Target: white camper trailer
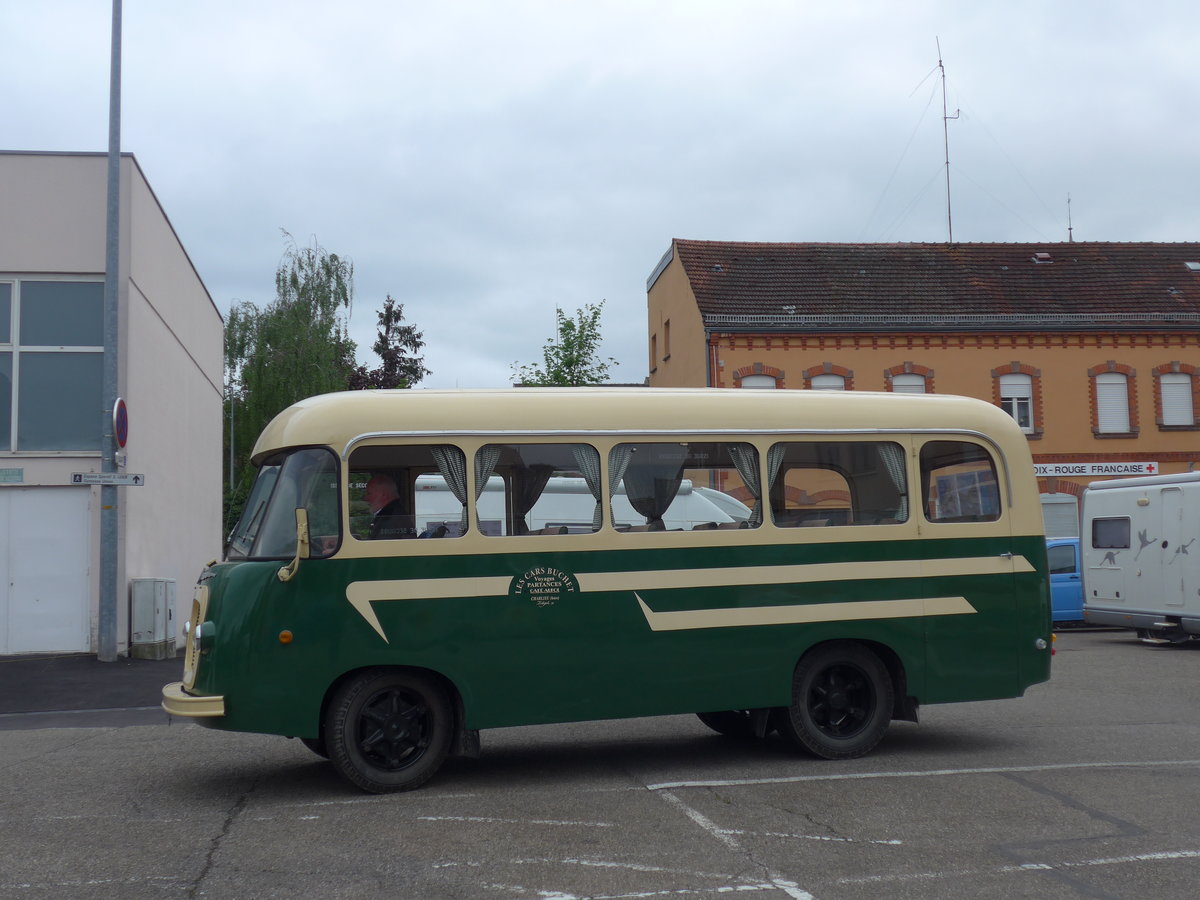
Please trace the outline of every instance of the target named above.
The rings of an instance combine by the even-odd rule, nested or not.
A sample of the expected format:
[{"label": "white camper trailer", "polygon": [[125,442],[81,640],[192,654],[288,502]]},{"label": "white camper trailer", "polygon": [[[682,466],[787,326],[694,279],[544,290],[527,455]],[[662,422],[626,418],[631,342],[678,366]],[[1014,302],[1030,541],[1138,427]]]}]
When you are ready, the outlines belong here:
[{"label": "white camper trailer", "polygon": [[1156,643],[1183,642],[1200,636],[1200,472],[1092,482],[1085,491],[1083,507],[1084,527],[1082,545],[1084,588],[1084,619],[1086,623],[1135,629],[1141,639]]}]

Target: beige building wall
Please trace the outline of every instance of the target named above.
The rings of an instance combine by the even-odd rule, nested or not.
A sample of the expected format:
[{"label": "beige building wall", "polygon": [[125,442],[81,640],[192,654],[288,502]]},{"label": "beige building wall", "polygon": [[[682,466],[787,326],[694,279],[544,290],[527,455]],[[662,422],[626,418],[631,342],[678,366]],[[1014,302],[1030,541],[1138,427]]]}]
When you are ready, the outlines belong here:
[{"label": "beige building wall", "polygon": [[[133,156],[122,156],[121,249],[118,294],[120,309],[118,390],[130,412],[130,434],[121,471],[146,475],[145,486],[118,488],[120,517],[118,552],[118,652],[128,649],[129,579],[144,577],[168,578],[177,582],[175,621],[177,641],[190,604],[191,588],[203,565],[220,554],[221,497],[223,321]],[[0,153],[0,278],[105,280],[106,159],[104,154]],[[101,471],[100,451],[0,453],[0,468],[22,470],[21,488],[72,485],[72,473]],[[99,594],[100,487],[73,487],[87,493],[90,542],[88,595],[80,600],[89,606],[91,650],[96,650]]]}]

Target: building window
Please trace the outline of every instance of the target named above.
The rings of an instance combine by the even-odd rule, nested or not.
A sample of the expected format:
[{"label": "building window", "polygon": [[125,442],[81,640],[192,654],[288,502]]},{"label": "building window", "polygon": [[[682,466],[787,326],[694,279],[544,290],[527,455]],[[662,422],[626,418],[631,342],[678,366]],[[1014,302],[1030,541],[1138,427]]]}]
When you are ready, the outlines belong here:
[{"label": "building window", "polygon": [[650,338],[650,371],[652,372],[656,371],[658,359],[657,352],[657,334],[652,334]]},{"label": "building window", "polygon": [[814,376],[810,379],[810,387],[814,390],[830,390],[841,391],[846,390],[845,378],[841,375],[823,374]]},{"label": "building window", "polygon": [[828,362],[824,362],[820,365],[806,369],[803,373],[806,388],[816,390],[854,390],[854,372],[848,368]]},{"label": "building window", "polygon": [[991,371],[993,382],[993,402],[1013,417],[1023,432],[1032,439],[1040,439],[1042,435],[1042,400],[1041,373],[1039,369],[1015,361],[1010,364]]},{"label": "building window", "polygon": [[1033,433],[1033,400],[1032,377],[1024,374],[1009,374],[1000,376],[1000,406],[1016,420],[1022,431],[1027,434]]},{"label": "building window", "polygon": [[0,284],[0,452],[25,451],[98,451],[101,446],[102,373],[103,365],[103,283],[91,281],[18,280]]},{"label": "building window", "polygon": [[1128,366],[1110,362],[1089,370],[1093,416],[1093,432],[1096,437],[1133,437],[1138,433],[1136,408],[1134,398],[1134,370]]},{"label": "building window", "polygon": [[663,325],[663,361],[669,360],[671,353],[671,324],[670,320],[666,320]]},{"label": "building window", "polygon": [[745,375],[740,380],[740,384],[743,389],[775,389],[777,386],[777,381],[773,376],[767,375]]},{"label": "building window", "polygon": [[770,389],[783,388],[785,375],[784,371],[757,361],[752,365],[739,368],[732,373],[733,385],[738,388],[761,389]]},{"label": "building window", "polygon": [[926,392],[926,379],[924,375],[914,374],[902,374],[892,376],[891,381],[892,391],[896,393],[916,393],[918,394]]},{"label": "building window", "polygon": [[928,367],[914,363],[906,360],[904,363],[884,370],[883,374],[885,386],[885,390],[897,393],[934,393],[934,370]]},{"label": "building window", "polygon": [[1193,366],[1176,362],[1155,368],[1153,373],[1158,382],[1155,399],[1156,409],[1156,421],[1159,427],[1168,430],[1191,430],[1197,427],[1196,407],[1197,403],[1196,378],[1197,369]]}]

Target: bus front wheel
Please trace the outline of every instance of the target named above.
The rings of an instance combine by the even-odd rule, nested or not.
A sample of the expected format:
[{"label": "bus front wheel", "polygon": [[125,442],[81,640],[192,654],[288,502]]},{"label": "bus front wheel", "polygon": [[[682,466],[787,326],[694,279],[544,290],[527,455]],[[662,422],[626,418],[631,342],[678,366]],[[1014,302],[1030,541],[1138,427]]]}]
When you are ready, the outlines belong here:
[{"label": "bus front wheel", "polygon": [[406,670],[372,669],[358,674],[339,687],[330,704],[324,735],[331,763],[343,778],[366,792],[381,793],[410,790],[420,786],[438,770],[447,755],[453,733],[453,716],[450,702],[442,686],[427,676]]},{"label": "bus front wheel", "polygon": [[861,645],[849,642],[836,642],[815,648],[804,656],[796,666],[793,677],[792,702],[777,719],[782,735],[795,745],[825,759],[847,759],[862,756],[874,748],[882,738],[890,721],[893,702],[893,685],[887,669],[876,655]]}]

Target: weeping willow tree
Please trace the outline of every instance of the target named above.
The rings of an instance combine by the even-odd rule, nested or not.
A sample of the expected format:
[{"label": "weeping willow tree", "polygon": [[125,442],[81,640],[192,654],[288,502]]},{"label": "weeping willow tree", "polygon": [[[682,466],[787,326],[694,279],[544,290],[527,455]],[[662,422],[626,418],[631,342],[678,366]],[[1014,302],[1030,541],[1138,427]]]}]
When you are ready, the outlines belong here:
[{"label": "weeping willow tree", "polygon": [[233,304],[225,328],[226,442],[228,484],[225,508],[226,533],[237,520],[254,475],[248,459],[257,436],[271,418],[292,403],[312,395],[345,389],[356,366],[354,342],[348,338],[348,319],[353,298],[353,262],[323,249],[314,238],[310,246],[300,247],[285,230],[286,249],[276,272],[276,299],[264,309],[246,301]]}]

